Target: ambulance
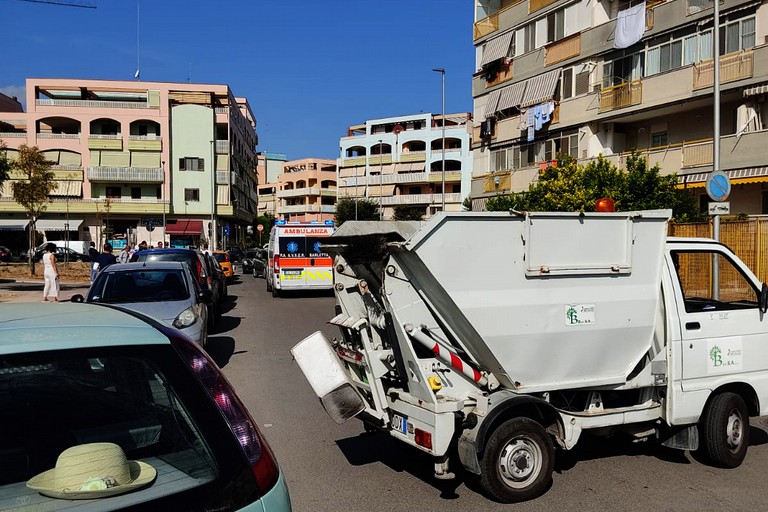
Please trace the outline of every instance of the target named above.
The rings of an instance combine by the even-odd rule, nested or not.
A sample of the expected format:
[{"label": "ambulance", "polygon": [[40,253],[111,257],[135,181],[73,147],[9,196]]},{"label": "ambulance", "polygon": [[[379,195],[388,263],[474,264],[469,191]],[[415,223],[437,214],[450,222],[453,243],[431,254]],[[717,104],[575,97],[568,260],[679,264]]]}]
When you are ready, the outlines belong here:
[{"label": "ambulance", "polygon": [[301,290],[331,290],[334,284],[333,273],[333,261],[330,255],[322,251],[320,246],[335,230],[333,220],[328,220],[323,223],[289,223],[283,220],[277,220],[271,231],[268,247],[268,266],[265,277],[267,290],[271,292],[273,297],[278,297],[282,291]]}]

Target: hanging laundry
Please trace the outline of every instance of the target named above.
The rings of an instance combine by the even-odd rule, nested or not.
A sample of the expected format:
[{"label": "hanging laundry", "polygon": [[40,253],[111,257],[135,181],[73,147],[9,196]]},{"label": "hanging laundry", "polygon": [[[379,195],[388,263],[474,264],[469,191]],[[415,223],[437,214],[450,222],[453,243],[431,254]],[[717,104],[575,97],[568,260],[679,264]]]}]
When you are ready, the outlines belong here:
[{"label": "hanging laundry", "polygon": [[617,48],[626,48],[640,41],[645,30],[646,8],[646,3],[644,2],[619,12],[616,25],[614,47]]},{"label": "hanging laundry", "polygon": [[550,115],[554,112],[554,102],[547,102],[541,105],[541,116],[542,124],[551,121]]},{"label": "hanging laundry", "polygon": [[533,125],[529,125],[527,135],[527,140],[528,142],[532,142],[534,139],[534,127]]},{"label": "hanging laundry", "polygon": [[525,109],[521,109],[520,111],[519,122],[519,129],[522,131],[526,131],[529,125],[528,121],[528,117],[527,110]]},{"label": "hanging laundry", "polygon": [[542,115],[542,105],[541,104],[537,105],[536,105],[534,109],[535,111],[534,117],[535,121],[535,130],[541,130],[543,126]]}]

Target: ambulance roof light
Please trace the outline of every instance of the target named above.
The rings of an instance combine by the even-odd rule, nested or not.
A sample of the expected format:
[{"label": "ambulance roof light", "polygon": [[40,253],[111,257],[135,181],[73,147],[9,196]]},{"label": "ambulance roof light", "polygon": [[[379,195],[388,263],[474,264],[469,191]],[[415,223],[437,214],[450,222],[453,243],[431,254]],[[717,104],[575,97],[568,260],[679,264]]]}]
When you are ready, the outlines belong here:
[{"label": "ambulance roof light", "polygon": [[283,219],[279,220],[276,220],[274,223],[274,225],[285,225],[286,223],[287,222]]},{"label": "ambulance roof light", "polygon": [[324,224],[328,226],[332,226],[334,225],[334,221],[332,220],[326,220],[325,219]]}]

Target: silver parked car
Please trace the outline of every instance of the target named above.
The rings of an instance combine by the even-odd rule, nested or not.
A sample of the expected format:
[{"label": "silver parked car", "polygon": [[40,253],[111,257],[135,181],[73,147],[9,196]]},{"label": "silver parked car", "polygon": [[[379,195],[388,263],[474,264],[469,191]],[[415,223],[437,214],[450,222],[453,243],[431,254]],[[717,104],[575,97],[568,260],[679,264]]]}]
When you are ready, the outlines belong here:
[{"label": "silver parked car", "polygon": [[201,290],[185,264],[181,262],[146,261],[142,263],[115,264],[108,266],[99,274],[90,288],[86,297],[75,295],[72,300],[76,302],[107,304],[124,309],[140,312],[180,331],[201,346],[205,346],[207,337],[207,305],[212,299],[212,292],[208,290]]}]

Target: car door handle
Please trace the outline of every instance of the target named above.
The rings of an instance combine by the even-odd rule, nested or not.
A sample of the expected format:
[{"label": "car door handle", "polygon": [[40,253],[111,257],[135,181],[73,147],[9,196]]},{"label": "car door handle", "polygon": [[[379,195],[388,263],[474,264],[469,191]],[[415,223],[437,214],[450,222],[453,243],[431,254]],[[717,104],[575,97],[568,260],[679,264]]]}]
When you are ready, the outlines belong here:
[{"label": "car door handle", "polygon": [[697,330],[701,327],[699,322],[686,322],[685,326],[686,330]]}]

